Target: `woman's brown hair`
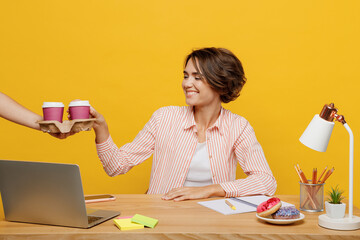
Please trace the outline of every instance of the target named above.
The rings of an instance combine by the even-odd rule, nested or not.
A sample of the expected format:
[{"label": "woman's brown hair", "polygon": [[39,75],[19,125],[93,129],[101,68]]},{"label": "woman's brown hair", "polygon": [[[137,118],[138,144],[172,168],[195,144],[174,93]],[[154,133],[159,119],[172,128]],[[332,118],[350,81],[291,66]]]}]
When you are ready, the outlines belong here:
[{"label": "woman's brown hair", "polygon": [[185,68],[190,58],[194,63],[195,67],[198,72],[201,73],[208,83],[214,90],[220,94],[220,98],[222,102],[227,103],[236,99],[240,94],[242,88],[246,82],[246,79],[242,65],[239,59],[230,51],[226,49],[222,48],[204,48],[195,50],[186,57],[185,64]]}]

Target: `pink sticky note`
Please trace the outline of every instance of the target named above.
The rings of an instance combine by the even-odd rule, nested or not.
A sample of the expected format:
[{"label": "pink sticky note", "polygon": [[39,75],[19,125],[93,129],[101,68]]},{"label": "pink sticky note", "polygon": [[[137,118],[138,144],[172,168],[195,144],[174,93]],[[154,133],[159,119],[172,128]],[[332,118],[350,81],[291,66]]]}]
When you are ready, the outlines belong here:
[{"label": "pink sticky note", "polygon": [[116,219],[128,219],[134,217],[132,216],[125,216],[121,217],[117,217]]}]

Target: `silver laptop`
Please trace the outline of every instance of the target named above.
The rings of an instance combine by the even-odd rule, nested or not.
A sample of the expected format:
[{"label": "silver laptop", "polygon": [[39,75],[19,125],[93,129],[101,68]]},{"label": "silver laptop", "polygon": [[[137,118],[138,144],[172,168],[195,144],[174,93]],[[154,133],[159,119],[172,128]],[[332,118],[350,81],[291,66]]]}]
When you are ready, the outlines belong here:
[{"label": "silver laptop", "polygon": [[47,163],[39,162],[0,160],[0,189],[3,205],[6,220],[11,221],[23,222],[73,227],[84,228],[88,228],[112,218],[121,213],[117,211],[90,209],[86,209],[81,179],[79,166],[72,164]]}]

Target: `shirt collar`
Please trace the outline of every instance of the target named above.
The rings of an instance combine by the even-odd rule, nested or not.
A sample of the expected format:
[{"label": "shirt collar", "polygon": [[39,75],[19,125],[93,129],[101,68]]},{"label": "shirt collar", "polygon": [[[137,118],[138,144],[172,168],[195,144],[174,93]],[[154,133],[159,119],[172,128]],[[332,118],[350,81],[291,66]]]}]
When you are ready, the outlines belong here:
[{"label": "shirt collar", "polygon": [[[184,130],[186,130],[192,128],[193,128],[195,132],[197,132],[196,127],[196,123],[194,117],[194,112],[193,107],[189,106],[187,108],[185,123],[184,126]],[[225,110],[221,105],[221,109],[220,114],[217,120],[216,121],[209,129],[217,128],[222,136],[223,134],[223,130],[224,120]]]},{"label": "shirt collar", "polygon": [[194,113],[193,108],[194,107],[188,106],[185,108],[187,109],[186,113],[186,117],[184,126],[184,130],[190,129],[191,128],[197,125],[196,124],[194,117]]}]

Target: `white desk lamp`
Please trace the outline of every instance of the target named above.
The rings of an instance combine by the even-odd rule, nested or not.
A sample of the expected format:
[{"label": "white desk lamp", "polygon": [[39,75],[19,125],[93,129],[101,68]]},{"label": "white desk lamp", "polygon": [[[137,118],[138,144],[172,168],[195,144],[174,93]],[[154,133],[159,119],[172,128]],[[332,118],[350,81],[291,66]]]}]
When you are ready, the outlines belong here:
[{"label": "white desk lamp", "polygon": [[300,138],[300,142],[306,146],[310,148],[321,152],[325,152],[334,126],[334,119],[342,123],[348,132],[350,136],[349,182],[349,204],[348,208],[349,212],[344,218],[336,219],[330,218],[325,214],[319,216],[319,226],[326,228],[340,230],[354,230],[360,228],[360,217],[353,216],[353,167],[354,145],[354,141],[353,134],[350,128],[342,115],[338,115],[337,112],[338,110],[335,108],[333,102],[329,105],[325,105],[322,110],[320,114],[316,114]]}]

